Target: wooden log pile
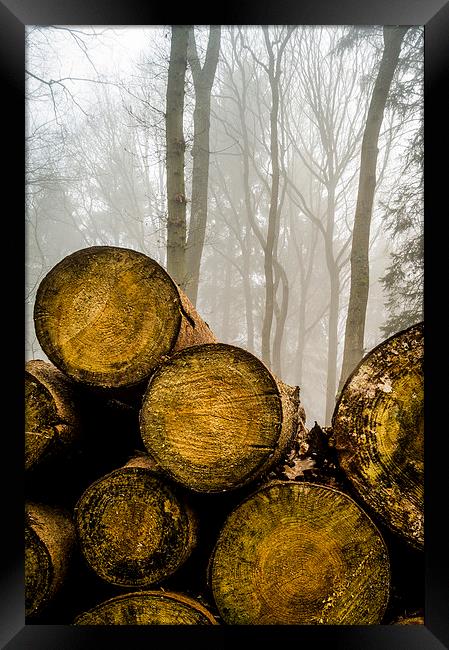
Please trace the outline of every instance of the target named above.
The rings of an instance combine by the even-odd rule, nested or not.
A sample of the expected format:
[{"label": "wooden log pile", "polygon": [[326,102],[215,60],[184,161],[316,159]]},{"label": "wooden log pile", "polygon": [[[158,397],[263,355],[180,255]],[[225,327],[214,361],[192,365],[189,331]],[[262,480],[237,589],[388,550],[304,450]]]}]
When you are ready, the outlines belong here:
[{"label": "wooden log pile", "polygon": [[37,292],[34,314],[37,337],[49,361],[28,361],[25,368],[25,464],[26,468],[25,555],[27,623],[105,625],[423,624],[423,323],[395,335],[370,352],[350,376],[337,401],[331,428],[306,427],[299,387],[287,386],[250,352],[218,341],[178,286],[158,263],[139,252],[115,247],[91,247],[67,256],[44,277]]}]

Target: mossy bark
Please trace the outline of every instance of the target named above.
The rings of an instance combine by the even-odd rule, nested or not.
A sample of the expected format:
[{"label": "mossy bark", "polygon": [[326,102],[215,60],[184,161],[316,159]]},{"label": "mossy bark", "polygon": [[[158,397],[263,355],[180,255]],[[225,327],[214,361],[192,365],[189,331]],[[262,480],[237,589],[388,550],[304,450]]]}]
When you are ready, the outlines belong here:
[{"label": "mossy bark", "polygon": [[27,503],[25,509],[25,582],[26,616],[35,616],[41,613],[53,600],[62,586],[68,573],[73,552],[76,545],[76,538],[74,526],[70,516],[66,511],[46,505],[34,503]]},{"label": "mossy bark", "polygon": [[273,376],[262,362],[245,350],[227,344],[207,344],[183,350],[161,365],[151,378],[144,396],[140,416],[141,437],[148,452],[168,475],[189,489],[199,492],[216,493],[240,487],[262,476],[283,457],[296,438],[303,411],[299,399],[299,388],[288,386]]},{"label": "mossy bark", "polygon": [[227,519],[218,538],[210,565],[210,581],[215,602],[222,617],[228,624],[345,624],[350,625],[377,624],[382,620],[389,597],[390,574],[387,548],[378,530],[370,519],[352,499],[342,492],[318,484],[275,481],[261,488],[237,507]]},{"label": "mossy bark", "polygon": [[96,574],[108,583],[125,587],[145,587],[159,582],[171,575],[187,560],[196,542],[197,523],[195,515],[177,488],[161,476],[150,459],[140,458],[131,460],[129,464],[112,472],[96,481],[83,493],[75,508],[75,519],[81,550],[87,563]]},{"label": "mossy bark", "polygon": [[62,455],[70,450],[80,434],[79,401],[72,384],[62,373],[49,363],[39,360],[30,360],[25,365],[25,466],[26,470],[32,469],[42,463]]},{"label": "mossy bark", "polygon": [[417,549],[422,549],[424,540],[423,512],[424,502],[424,429],[423,376],[424,330],[422,322],[391,337],[372,350],[360,363],[346,382],[336,406],[332,423],[335,442],[341,466],[357,492],[370,508],[392,531]]},{"label": "mossy bark", "polygon": [[87,612],[79,615],[74,621],[74,625],[217,625],[218,623],[211,613],[199,602],[183,594],[166,591],[141,591],[134,593],[121,595],[101,603]]},{"label": "mossy bark", "polygon": [[186,346],[215,341],[215,337],[186,297],[163,268],[155,261],[140,252],[119,247],[99,246],[80,250],[66,257],[49,271],[39,285],[35,301],[34,318],[37,337],[48,358],[62,371],[70,377],[89,386],[107,389],[116,389],[138,385],[148,377],[161,359]]}]

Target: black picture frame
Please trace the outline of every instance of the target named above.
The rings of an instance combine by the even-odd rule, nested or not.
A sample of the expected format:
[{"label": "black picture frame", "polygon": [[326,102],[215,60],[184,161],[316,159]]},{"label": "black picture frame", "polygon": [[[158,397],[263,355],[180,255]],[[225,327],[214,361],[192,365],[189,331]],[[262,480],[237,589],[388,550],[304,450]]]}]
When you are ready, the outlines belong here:
[{"label": "black picture frame", "polygon": [[[134,1],[98,0],[0,0],[0,68],[2,76],[2,103],[6,113],[3,124],[4,162],[4,195],[12,197],[12,206],[5,212],[6,234],[3,305],[11,323],[5,353],[10,352],[4,410],[15,415],[12,423],[4,427],[4,438],[12,442],[4,452],[1,476],[3,483],[3,515],[0,590],[0,646],[11,650],[29,648],[36,650],[111,647],[153,647],[160,642],[169,648],[178,643],[215,648],[227,647],[232,643],[261,642],[268,644],[294,643],[298,648],[323,645],[338,650],[438,650],[449,647],[449,554],[444,525],[447,508],[445,481],[447,470],[445,415],[447,380],[435,376],[435,369],[444,363],[446,329],[441,305],[446,303],[445,296],[437,293],[438,279],[446,286],[447,237],[444,228],[448,219],[446,199],[449,105],[444,72],[449,69],[449,3],[439,0],[304,0],[293,3],[258,2],[254,7],[245,3],[226,3],[213,18],[187,3],[169,12],[165,6]],[[104,628],[24,624],[22,438],[23,389],[22,385],[23,361],[18,351],[23,349],[24,331],[22,282],[24,270],[23,184],[24,152],[24,27],[30,24],[86,24],[109,25],[158,24],[351,24],[376,25],[392,24],[425,25],[425,301],[426,343],[425,399],[426,432],[425,455],[425,522],[426,593],[424,626],[277,626],[162,628],[122,627]]]}]

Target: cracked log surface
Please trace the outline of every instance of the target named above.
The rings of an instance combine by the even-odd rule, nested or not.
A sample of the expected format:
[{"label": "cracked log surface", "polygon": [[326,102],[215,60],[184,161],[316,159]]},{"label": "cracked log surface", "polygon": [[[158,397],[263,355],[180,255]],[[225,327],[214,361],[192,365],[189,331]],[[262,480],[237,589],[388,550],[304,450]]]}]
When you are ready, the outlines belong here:
[{"label": "cracked log surface", "polygon": [[130,460],[127,465],[112,472],[91,484],[80,498],[75,508],[75,521],[81,550],[87,563],[98,576],[110,584],[126,587],[143,587],[151,585],[172,575],[189,557],[196,542],[197,521],[189,506],[176,487],[172,485],[155,470],[152,461],[143,457]]},{"label": "cracked log surface", "polygon": [[70,449],[77,438],[80,430],[77,399],[70,381],[50,363],[39,360],[30,360],[25,365],[25,469],[29,470],[39,465],[45,460],[52,459]]},{"label": "cracked log surface", "polygon": [[424,425],[423,380],[424,326],[420,323],[391,337],[372,350],[361,362],[346,382],[334,412],[332,427],[341,467],[362,499],[392,531],[417,549],[422,549],[424,540],[423,512],[424,502]]},{"label": "cracked log surface", "polygon": [[208,326],[200,317],[189,301],[167,273],[158,263],[140,252],[118,247],[98,246],[79,250],[65,258],[50,270],[39,285],[35,301],[34,318],[37,337],[42,348],[53,364],[70,377],[89,386],[107,389],[115,389],[137,385],[147,378],[161,359],[187,346],[216,340]]},{"label": "cracked log surface", "polygon": [[211,613],[199,602],[183,594],[166,591],[141,591],[139,592],[117,596],[102,603],[77,617],[74,622],[75,625],[218,625],[218,623]]},{"label": "cracked log surface", "polygon": [[210,564],[210,582],[215,602],[224,621],[229,624],[378,624],[382,619],[389,597],[390,573],[387,549],[379,532],[371,520],[351,498],[335,489],[313,483],[274,481],[259,490],[240,504],[227,519],[219,536]]},{"label": "cracked log surface", "polygon": [[280,460],[296,438],[303,409],[299,405],[299,388],[288,386],[273,376],[262,362],[249,352],[227,344],[206,344],[185,349],[161,365],[151,378],[144,396],[140,416],[141,436],[147,451],[167,474],[186,487],[198,492],[216,493],[236,488],[262,476]]},{"label": "cracked log surface", "polygon": [[52,601],[62,586],[68,573],[73,552],[76,542],[74,526],[69,513],[61,509],[30,502],[25,505],[25,604],[26,616],[35,616],[41,613]]}]

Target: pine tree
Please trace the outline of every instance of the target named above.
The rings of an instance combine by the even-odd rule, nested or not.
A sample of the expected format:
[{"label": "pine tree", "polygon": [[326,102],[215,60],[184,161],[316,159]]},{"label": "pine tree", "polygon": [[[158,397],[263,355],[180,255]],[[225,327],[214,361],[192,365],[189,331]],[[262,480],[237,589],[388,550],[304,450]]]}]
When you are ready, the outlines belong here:
[{"label": "pine tree", "polygon": [[405,160],[402,181],[389,204],[384,206],[387,228],[396,244],[395,250],[391,254],[391,262],[381,280],[387,298],[386,303],[388,318],[381,332],[387,336],[406,328],[423,319],[424,234],[423,229],[423,169],[424,163],[423,130],[421,127],[411,142]]}]

